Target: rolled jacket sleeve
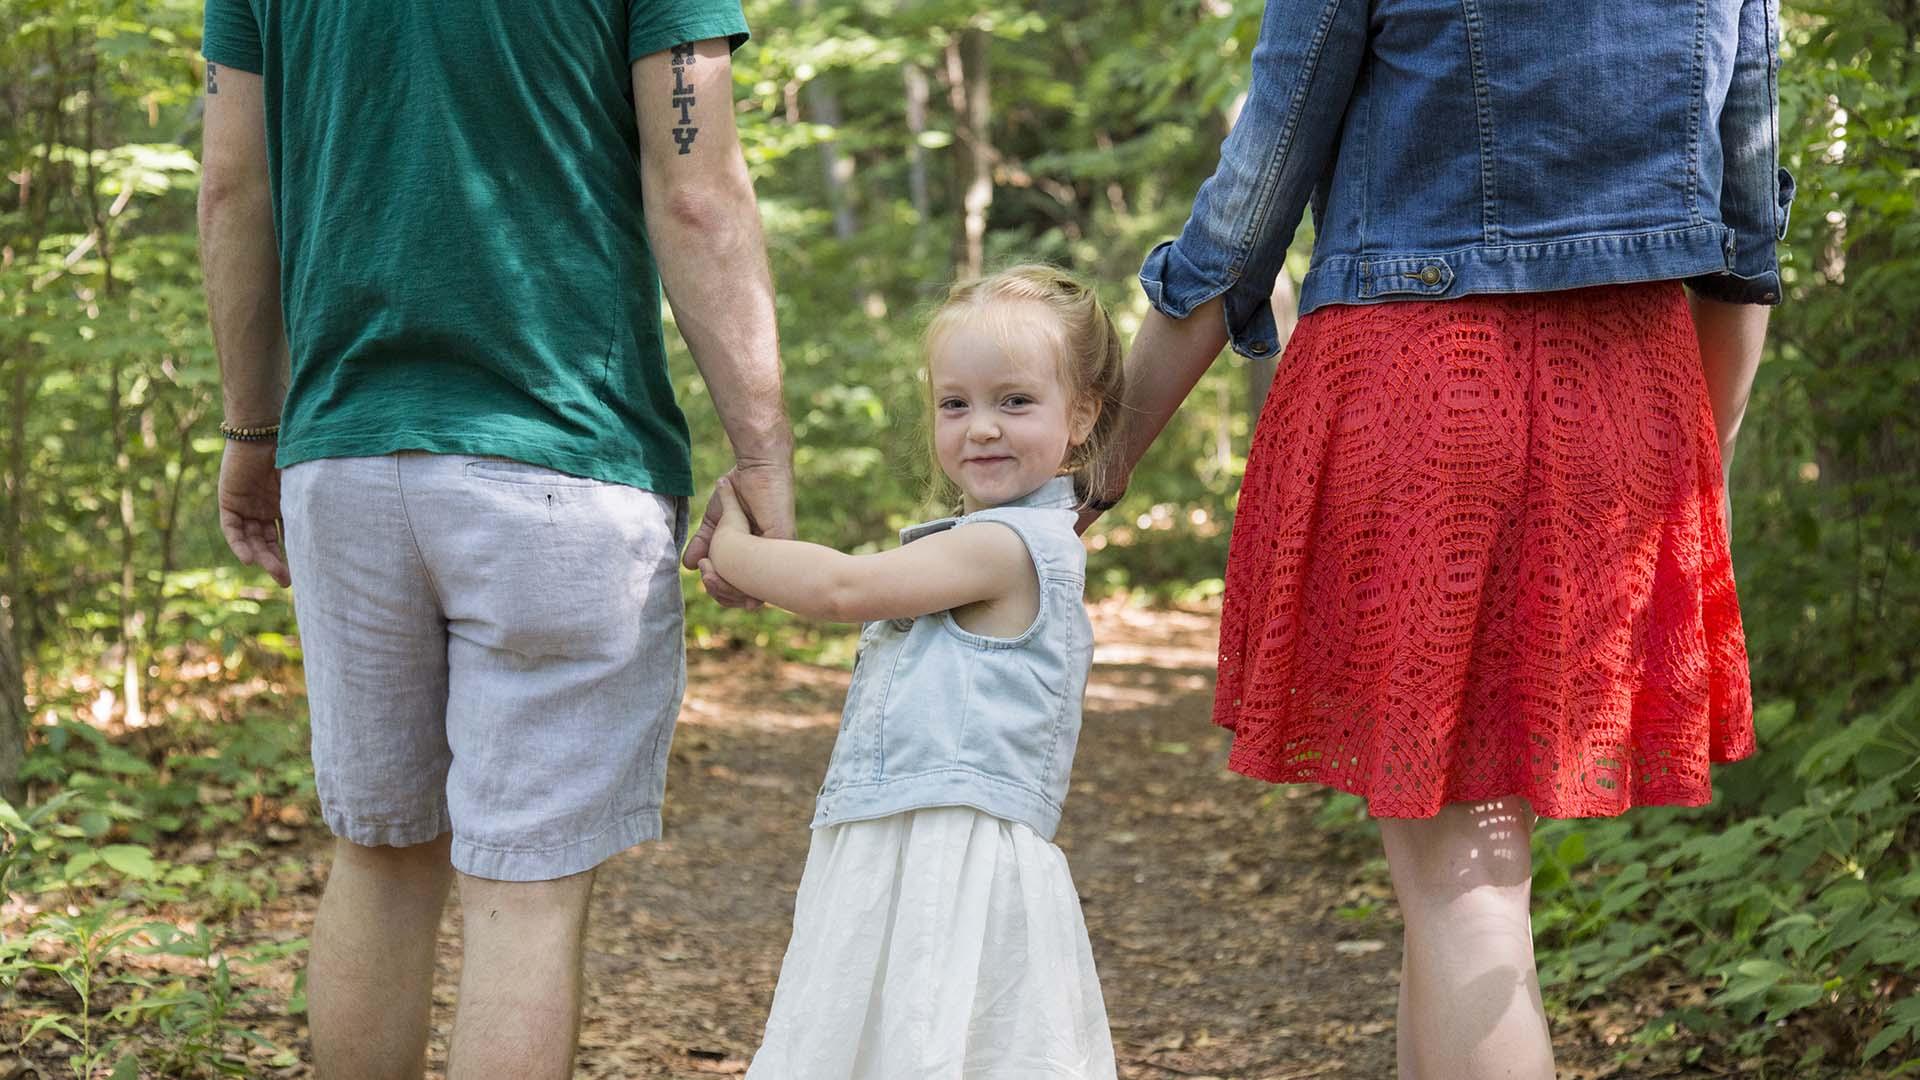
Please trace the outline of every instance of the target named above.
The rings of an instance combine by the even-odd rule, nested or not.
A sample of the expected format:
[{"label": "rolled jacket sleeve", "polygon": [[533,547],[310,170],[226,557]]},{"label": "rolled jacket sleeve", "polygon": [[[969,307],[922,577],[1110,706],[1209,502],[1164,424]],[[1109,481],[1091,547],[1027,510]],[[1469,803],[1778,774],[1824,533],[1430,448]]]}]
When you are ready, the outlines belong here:
[{"label": "rolled jacket sleeve", "polygon": [[1216,172],[1203,184],[1179,237],[1152,250],[1139,276],[1150,303],[1169,317],[1180,319],[1214,297],[1222,297],[1234,350],[1251,357],[1269,357],[1277,346],[1277,333],[1268,298],[1310,194],[1324,173],[1366,49],[1368,16],[1366,0],[1268,0],[1253,57],[1253,74],[1246,104],[1223,145]]},{"label": "rolled jacket sleeve", "polygon": [[1688,284],[1703,296],[1731,303],[1776,304],[1783,294],[1778,269],[1777,242],[1785,236],[1795,186],[1792,176],[1779,165],[1778,110],[1778,0],[1744,0],[1739,15],[1738,38],[1730,85],[1718,125],[1724,164],[1720,202],[1722,221],[1733,233],[1734,254],[1728,272],[1689,279]]}]

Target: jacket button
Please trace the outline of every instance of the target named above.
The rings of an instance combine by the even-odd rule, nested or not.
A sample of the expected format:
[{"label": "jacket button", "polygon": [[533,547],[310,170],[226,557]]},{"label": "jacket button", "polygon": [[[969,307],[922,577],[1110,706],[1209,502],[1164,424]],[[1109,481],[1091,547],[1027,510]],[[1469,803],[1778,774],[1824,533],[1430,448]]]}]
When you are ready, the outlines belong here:
[{"label": "jacket button", "polygon": [[1422,283],[1431,286],[1439,283],[1442,275],[1440,269],[1436,266],[1430,265],[1421,270],[1419,278]]},{"label": "jacket button", "polygon": [[1251,352],[1257,355],[1265,355],[1271,348],[1271,344],[1265,341],[1254,341],[1248,345]]}]

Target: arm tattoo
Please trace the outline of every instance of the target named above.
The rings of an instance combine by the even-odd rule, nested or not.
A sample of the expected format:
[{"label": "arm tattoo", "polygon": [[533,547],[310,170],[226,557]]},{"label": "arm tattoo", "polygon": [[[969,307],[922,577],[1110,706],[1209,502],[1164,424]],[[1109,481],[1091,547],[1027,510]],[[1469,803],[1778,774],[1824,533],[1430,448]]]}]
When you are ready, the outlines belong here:
[{"label": "arm tattoo", "polygon": [[672,134],[681,156],[690,153],[699,128],[693,125],[691,111],[695,103],[693,88],[687,80],[687,73],[695,63],[695,46],[691,43],[672,46],[672,62],[675,82],[670,102],[678,110],[680,126],[673,127]]},{"label": "arm tattoo", "polygon": [[205,87],[207,95],[214,95],[218,94],[217,77],[217,67],[214,63],[209,61],[206,65]]}]

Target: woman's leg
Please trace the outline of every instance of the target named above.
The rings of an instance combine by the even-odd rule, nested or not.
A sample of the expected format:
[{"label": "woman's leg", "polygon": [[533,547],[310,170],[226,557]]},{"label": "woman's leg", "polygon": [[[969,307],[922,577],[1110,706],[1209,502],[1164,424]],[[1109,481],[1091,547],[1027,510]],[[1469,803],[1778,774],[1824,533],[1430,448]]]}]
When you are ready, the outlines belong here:
[{"label": "woman's leg", "polygon": [[1405,928],[1398,1038],[1400,1080],[1553,1080],[1552,1048],[1540,995],[1529,917],[1532,809],[1524,799],[1516,798],[1448,805],[1433,819],[1379,819],[1382,837]]}]

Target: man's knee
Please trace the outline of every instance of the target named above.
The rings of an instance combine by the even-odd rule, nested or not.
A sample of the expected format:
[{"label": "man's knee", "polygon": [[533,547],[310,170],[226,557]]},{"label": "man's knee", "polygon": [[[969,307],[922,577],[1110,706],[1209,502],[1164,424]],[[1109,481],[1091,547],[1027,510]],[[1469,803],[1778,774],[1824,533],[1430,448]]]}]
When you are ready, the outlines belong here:
[{"label": "man's knee", "polygon": [[503,916],[521,918],[582,917],[589,900],[596,871],[589,870],[555,879],[540,881],[505,881],[479,877],[462,873],[457,874],[461,904],[471,918],[476,913],[494,919]]},{"label": "man's knee", "polygon": [[331,875],[337,878],[343,874],[397,884],[412,884],[440,888],[450,882],[453,873],[449,857],[451,834],[442,835],[424,843],[400,847],[359,845],[343,838],[336,838]]}]

